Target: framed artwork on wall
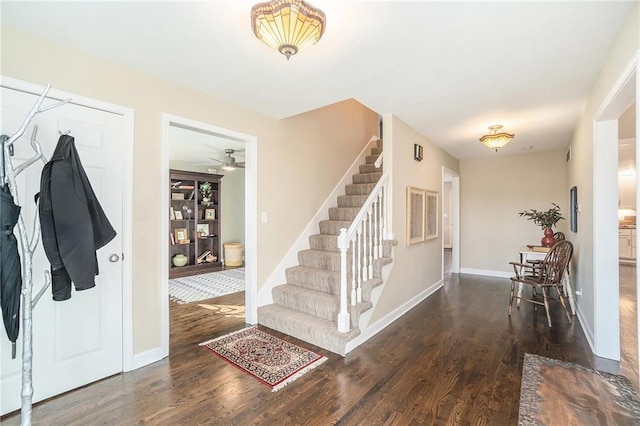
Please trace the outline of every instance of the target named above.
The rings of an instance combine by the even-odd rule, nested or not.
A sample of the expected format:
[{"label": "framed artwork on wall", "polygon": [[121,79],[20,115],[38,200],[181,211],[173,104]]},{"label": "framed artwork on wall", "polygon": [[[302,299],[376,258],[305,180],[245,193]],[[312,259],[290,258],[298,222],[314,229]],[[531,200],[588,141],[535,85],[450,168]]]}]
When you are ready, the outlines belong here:
[{"label": "framed artwork on wall", "polygon": [[422,146],[418,144],[414,144],[414,160],[418,161],[422,161],[423,159],[423,146]]},{"label": "framed artwork on wall", "polygon": [[438,210],[439,194],[437,191],[433,191],[427,190],[426,193],[426,240],[434,239],[438,237]]},{"label": "framed artwork on wall", "polygon": [[426,190],[417,187],[407,186],[407,212],[407,245],[416,244],[425,241],[425,217],[426,195]]},{"label": "framed artwork on wall", "polygon": [[573,186],[570,190],[570,230],[573,232],[577,232],[578,228],[578,208],[577,187]]}]

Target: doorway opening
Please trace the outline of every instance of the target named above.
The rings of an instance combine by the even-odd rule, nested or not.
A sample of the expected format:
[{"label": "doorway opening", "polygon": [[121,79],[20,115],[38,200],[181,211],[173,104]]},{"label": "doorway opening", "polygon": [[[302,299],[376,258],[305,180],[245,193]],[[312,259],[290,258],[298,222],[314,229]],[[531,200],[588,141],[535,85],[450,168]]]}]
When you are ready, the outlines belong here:
[{"label": "doorway opening", "polygon": [[[233,256],[233,261],[228,264],[244,269],[245,292],[235,292],[210,300],[195,300],[185,304],[169,303],[169,242],[162,247],[162,264],[167,266],[162,270],[163,300],[163,348],[168,355],[170,335],[172,350],[178,345],[181,333],[179,327],[188,327],[189,317],[205,315],[218,318],[210,324],[217,330],[226,330],[234,324],[255,324],[257,320],[257,287],[256,272],[257,218],[256,214],[257,196],[257,138],[209,124],[167,114],[163,114],[163,182],[162,205],[169,206],[170,168],[225,176],[220,181],[220,227],[219,244],[221,257]],[[228,163],[229,150],[234,150],[233,155],[236,163],[244,164],[244,169],[238,167],[234,170],[222,170]],[[169,229],[169,212],[162,216],[162,230]],[[228,273],[241,272],[230,267],[222,267],[227,271],[219,272],[224,280]],[[214,329],[210,328],[197,338],[209,339]],[[240,279],[240,276],[230,275],[229,279]],[[244,246],[244,256],[237,249]],[[229,245],[233,250],[224,250]]]},{"label": "doorway opening", "polygon": [[447,274],[460,273],[460,189],[459,174],[445,167],[442,167],[442,227],[443,231],[442,246],[442,266],[443,264],[442,276],[443,280]]}]

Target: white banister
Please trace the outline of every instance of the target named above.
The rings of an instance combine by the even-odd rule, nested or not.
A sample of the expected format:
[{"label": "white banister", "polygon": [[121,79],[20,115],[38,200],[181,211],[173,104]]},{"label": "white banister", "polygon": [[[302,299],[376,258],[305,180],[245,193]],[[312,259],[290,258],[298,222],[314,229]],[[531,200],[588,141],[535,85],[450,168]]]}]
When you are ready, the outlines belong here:
[{"label": "white banister", "polygon": [[[373,278],[374,260],[383,257],[383,243],[387,236],[387,194],[390,174],[387,170],[380,178],[348,229],[342,228],[338,237],[338,246],[341,252],[340,295],[340,311],[338,315],[338,331],[347,332],[350,328],[350,316],[348,310],[349,303],[353,306],[362,301],[362,283]],[[351,281],[350,290],[347,280],[347,253],[351,249]],[[374,164],[377,169],[382,165],[383,154],[381,153]],[[350,301],[346,300],[349,294]]]}]

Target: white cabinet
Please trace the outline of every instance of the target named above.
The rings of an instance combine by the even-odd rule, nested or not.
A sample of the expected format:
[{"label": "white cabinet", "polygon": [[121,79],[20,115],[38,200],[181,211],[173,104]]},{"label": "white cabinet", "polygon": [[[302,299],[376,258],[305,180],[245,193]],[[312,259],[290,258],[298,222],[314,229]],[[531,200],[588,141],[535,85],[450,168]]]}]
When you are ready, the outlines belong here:
[{"label": "white cabinet", "polygon": [[636,229],[619,229],[619,257],[626,259],[636,259]]}]

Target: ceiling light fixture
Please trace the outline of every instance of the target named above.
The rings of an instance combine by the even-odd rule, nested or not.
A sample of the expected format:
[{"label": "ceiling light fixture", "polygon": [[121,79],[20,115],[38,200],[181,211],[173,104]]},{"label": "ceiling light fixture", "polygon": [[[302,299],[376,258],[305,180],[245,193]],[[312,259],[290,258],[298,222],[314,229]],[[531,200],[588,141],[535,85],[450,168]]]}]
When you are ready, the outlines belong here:
[{"label": "ceiling light fixture", "polygon": [[504,126],[500,125],[493,125],[489,126],[490,134],[483,136],[479,139],[481,143],[490,148],[495,150],[496,152],[510,141],[515,135],[503,132],[497,133]]},{"label": "ceiling light fixture", "polygon": [[251,20],[252,30],[258,39],[286,56],[287,60],[298,52],[318,42],[324,33],[326,18],[324,12],[301,0],[286,1],[282,0],[274,0],[269,2],[259,3],[253,6],[251,10]]}]

